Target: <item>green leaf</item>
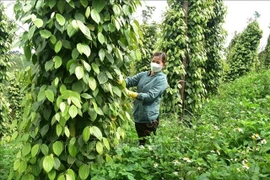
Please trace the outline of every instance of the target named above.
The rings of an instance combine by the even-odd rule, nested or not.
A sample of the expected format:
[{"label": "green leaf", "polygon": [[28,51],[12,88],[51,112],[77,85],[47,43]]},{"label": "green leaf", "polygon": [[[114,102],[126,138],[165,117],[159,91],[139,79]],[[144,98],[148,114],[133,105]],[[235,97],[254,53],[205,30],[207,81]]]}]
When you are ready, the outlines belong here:
[{"label": "green leaf", "polygon": [[48,88],[45,92],[45,95],[47,99],[51,102],[55,101],[54,100],[54,93],[49,89]]},{"label": "green leaf", "polygon": [[30,48],[27,44],[25,47],[24,45],[24,54],[27,60],[30,60],[32,56]]},{"label": "green leaf", "polygon": [[108,78],[105,72],[100,72],[97,76],[97,78],[100,84],[103,84],[107,82],[108,80]]},{"label": "green leaf", "polygon": [[110,150],[110,146],[109,142],[107,138],[103,138],[103,142],[105,146],[107,149],[108,150]]},{"label": "green leaf", "polygon": [[92,6],[93,4],[93,9],[95,9],[97,13],[100,13],[106,5],[106,4],[105,0],[93,0]]},{"label": "green leaf", "polygon": [[100,16],[96,9],[92,9],[91,12],[91,17],[98,25],[100,22]]},{"label": "green leaf", "polygon": [[56,44],[54,48],[55,52],[57,53],[61,50],[62,46],[62,42],[60,39]]},{"label": "green leaf", "polygon": [[47,173],[51,171],[54,165],[54,159],[52,155],[48,155],[50,156],[46,156],[43,161],[43,167],[44,169]]},{"label": "green leaf", "polygon": [[82,66],[77,66],[75,69],[75,74],[78,80],[82,79],[84,75],[84,70]]},{"label": "green leaf", "polygon": [[89,72],[90,72],[91,68],[91,67],[86,61],[82,60],[81,61],[85,69]]},{"label": "green leaf", "polygon": [[87,93],[83,93],[82,92],[81,97],[85,99],[89,99],[93,97],[89,94]]},{"label": "green leaf", "polygon": [[98,35],[98,39],[101,44],[103,44],[105,42],[105,38],[102,33],[99,32]]},{"label": "green leaf", "polygon": [[100,49],[98,54],[101,61],[103,61],[105,57],[105,50],[104,49]]},{"label": "green leaf", "polygon": [[90,47],[88,45],[84,44],[78,43],[76,47],[77,47],[77,49],[80,54],[85,54],[88,58],[90,56],[91,52]]},{"label": "green leaf", "polygon": [[69,115],[73,118],[77,116],[78,112],[77,108],[73,105],[69,108]]},{"label": "green leaf", "polygon": [[93,70],[98,74],[100,73],[100,71],[98,65],[96,63],[92,63],[91,65]]},{"label": "green leaf", "polygon": [[53,146],[53,150],[56,155],[58,156],[62,153],[63,149],[63,147],[64,147],[62,142],[61,141],[58,141],[54,142]]},{"label": "green leaf", "polygon": [[83,180],[87,179],[90,173],[90,168],[89,164],[88,166],[84,164],[80,166],[79,171],[79,177]]},{"label": "green leaf", "polygon": [[49,149],[47,145],[46,144],[42,144],[41,147],[41,152],[45,155],[47,155],[49,151]]},{"label": "green leaf", "polygon": [[89,6],[86,8],[85,15],[86,16],[84,17],[89,18],[91,10]]},{"label": "green leaf", "polygon": [[89,80],[89,87],[92,88],[90,89],[94,91],[96,89],[97,85],[96,80],[92,77],[90,77]]},{"label": "green leaf", "polygon": [[61,57],[57,56],[56,55],[53,59],[53,60],[55,64],[55,69],[57,69],[62,65],[62,61]]},{"label": "green leaf", "polygon": [[113,92],[119,97],[121,97],[121,90],[117,87],[113,86]]},{"label": "green leaf", "polygon": [[80,1],[84,8],[86,8],[88,5],[88,0],[80,0]]},{"label": "green leaf", "polygon": [[89,139],[90,137],[90,131],[89,127],[85,127],[83,131],[83,139],[86,143]]},{"label": "green leaf", "polygon": [[26,143],[22,149],[22,155],[24,156],[28,155],[31,151],[31,144],[27,143],[27,145]]},{"label": "green leaf", "polygon": [[73,157],[76,157],[77,151],[77,149],[75,145],[71,144],[69,144],[68,147],[69,154]]},{"label": "green leaf", "polygon": [[40,145],[38,144],[36,144],[32,147],[31,152],[31,156],[34,157],[38,154]]},{"label": "green leaf", "polygon": [[68,24],[67,27],[67,33],[69,37],[71,37],[77,32],[76,28],[75,30],[71,24]]},{"label": "green leaf", "polygon": [[101,130],[97,127],[96,126],[92,126],[91,128],[90,126],[90,133],[100,140],[102,140],[102,136],[103,138]]},{"label": "green leaf", "polygon": [[63,129],[62,125],[58,124],[56,126],[56,133],[58,137],[62,134]]},{"label": "green leaf", "polygon": [[80,99],[76,97],[72,97],[74,96],[70,97],[73,104],[79,108],[81,108],[81,106]]},{"label": "green leaf", "polygon": [[43,20],[38,18],[36,18],[33,23],[34,23],[37,28],[39,28],[43,26]]},{"label": "green leaf", "polygon": [[56,19],[58,23],[62,26],[65,24],[66,20],[65,19],[61,14],[57,13],[56,15]]},{"label": "green leaf", "polygon": [[37,100],[39,101],[43,101],[45,98],[45,91],[40,89],[40,90],[38,94]]},{"label": "green leaf", "polygon": [[81,31],[86,37],[87,39],[92,40],[91,36],[90,31],[87,26],[83,25],[85,24],[79,20],[76,20],[78,26]]},{"label": "green leaf", "polygon": [[121,11],[118,5],[114,4],[113,6],[113,10],[116,16],[119,16],[121,13]]},{"label": "green leaf", "polygon": [[46,39],[50,37],[52,35],[50,31],[46,30],[42,30],[39,32],[41,36],[42,37]]},{"label": "green leaf", "polygon": [[45,65],[45,70],[47,71],[52,70],[54,64],[53,60],[50,60],[46,62]]},{"label": "green leaf", "polygon": [[62,102],[60,104],[60,108],[61,112],[64,112],[66,108],[66,103]]},{"label": "green leaf", "polygon": [[66,128],[65,126],[64,130],[65,134],[69,139],[70,135],[70,132],[67,126]]},{"label": "green leaf", "polygon": [[97,142],[96,146],[96,150],[101,156],[103,153],[103,146],[101,142]]}]

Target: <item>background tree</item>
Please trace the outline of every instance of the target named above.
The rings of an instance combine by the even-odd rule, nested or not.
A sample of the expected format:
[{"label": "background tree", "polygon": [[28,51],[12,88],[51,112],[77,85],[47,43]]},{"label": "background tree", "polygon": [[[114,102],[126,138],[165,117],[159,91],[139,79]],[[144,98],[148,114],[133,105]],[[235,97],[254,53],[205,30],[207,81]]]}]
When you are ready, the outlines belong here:
[{"label": "background tree", "polygon": [[182,61],[184,59],[187,52],[186,35],[185,36],[186,30],[186,25],[184,21],[185,15],[180,3],[176,1],[168,4],[170,9],[166,12],[164,16],[164,20],[161,25],[162,35],[161,39],[160,49],[167,53],[168,58],[167,59],[168,61],[166,65],[166,69],[167,79],[169,84],[169,88],[166,91],[163,101],[164,105],[161,106],[163,111],[169,113],[177,113],[177,114],[181,113],[181,101],[180,86],[179,81],[185,73]]},{"label": "background tree", "polygon": [[10,55],[7,53],[10,49],[14,35],[13,34],[13,30],[15,27],[14,23],[7,18],[6,14],[4,14],[5,10],[4,6],[1,1],[0,4],[0,139],[3,135],[3,134],[8,132],[8,128],[10,123],[9,114],[10,113],[9,104],[4,92],[7,92],[3,84],[7,79],[7,68],[11,66],[10,59]]},{"label": "background tree", "polygon": [[[169,107],[178,109],[181,104],[181,116],[191,113],[195,110],[200,107],[201,101],[207,96],[206,89],[214,92],[219,84],[221,57],[220,53],[224,39],[224,33],[221,27],[225,16],[224,6],[222,1],[192,1],[169,0],[169,7],[170,9],[167,13],[162,27],[163,39],[162,49],[168,53],[168,79],[170,87],[165,96],[165,104],[169,103]],[[221,32],[221,36],[216,38],[214,37]],[[216,43],[220,43],[218,47],[213,47]],[[166,111],[170,110],[168,107]]]},{"label": "background tree", "polygon": [[227,80],[234,80],[239,77],[240,77],[257,68],[258,68],[258,48],[262,35],[262,31],[259,27],[259,25],[256,19],[250,22],[244,30],[243,32],[239,34],[239,37],[237,37],[236,41],[230,48],[229,55],[228,53],[227,61],[229,68],[227,75],[226,73]]},{"label": "background tree", "polygon": [[91,179],[91,169],[95,169],[100,164],[111,159],[107,152],[113,147],[118,145],[120,138],[125,136],[122,126],[128,123],[130,118],[124,101],[125,97],[121,90],[121,86],[117,82],[119,75],[123,72],[127,74],[130,60],[135,59],[134,55],[138,44],[139,28],[137,21],[131,22],[131,15],[135,10],[140,1],[83,0],[71,1],[59,0],[43,1],[38,0],[34,1],[18,1],[14,7],[18,19],[29,24],[29,31],[24,33],[21,40],[26,58],[32,61],[34,66],[27,71],[25,80],[29,82],[28,87],[30,91],[24,100],[24,110],[23,119],[20,123],[18,141],[23,142],[14,165],[16,179]]},{"label": "background tree", "polygon": [[269,34],[266,46],[264,50],[260,52],[258,56],[260,64],[261,69],[269,69],[270,67],[270,36]]},{"label": "background tree", "polygon": [[224,49],[225,35],[226,33],[222,26],[225,21],[225,19],[226,9],[222,0],[215,0],[215,2],[213,5],[213,11],[209,20],[207,23],[207,27],[204,34],[205,38],[205,46],[207,58],[205,64],[205,75],[202,80],[204,85],[207,92],[207,96],[210,96],[209,95],[217,92],[217,88],[219,87],[222,75],[223,69],[224,68],[222,64],[223,61],[221,51],[225,52],[224,51],[225,47]]}]

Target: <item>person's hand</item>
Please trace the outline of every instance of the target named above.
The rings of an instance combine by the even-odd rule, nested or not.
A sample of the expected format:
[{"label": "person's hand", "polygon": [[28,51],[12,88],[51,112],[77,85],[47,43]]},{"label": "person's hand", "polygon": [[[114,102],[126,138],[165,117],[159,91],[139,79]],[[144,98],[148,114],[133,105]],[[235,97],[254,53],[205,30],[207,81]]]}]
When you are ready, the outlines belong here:
[{"label": "person's hand", "polygon": [[119,85],[120,85],[125,88],[126,86],[125,80],[124,80],[122,75],[120,75],[118,81],[117,81]]},{"label": "person's hand", "polygon": [[138,96],[138,93],[133,91],[131,91],[127,89],[126,90],[126,94],[130,97],[134,98],[135,100]]}]

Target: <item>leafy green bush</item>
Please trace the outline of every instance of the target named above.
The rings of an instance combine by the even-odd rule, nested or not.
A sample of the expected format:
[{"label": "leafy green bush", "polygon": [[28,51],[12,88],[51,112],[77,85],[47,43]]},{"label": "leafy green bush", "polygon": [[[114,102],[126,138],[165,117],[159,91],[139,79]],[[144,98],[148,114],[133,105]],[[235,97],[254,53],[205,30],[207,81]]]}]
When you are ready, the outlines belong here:
[{"label": "leafy green bush", "polygon": [[0,144],[0,177],[1,180],[7,180],[9,175],[10,170],[11,171],[15,155],[16,151],[17,153],[17,148],[14,147],[16,146],[9,144]]},{"label": "leafy green bush", "polygon": [[108,159],[105,167],[92,167],[91,171],[93,179],[114,179],[118,180],[123,179],[127,179],[131,180],[138,179],[156,180],[167,179],[177,180],[182,179],[243,179],[269,179],[270,170],[270,162],[269,158],[270,146],[270,113],[268,110],[270,107],[270,97],[268,93],[270,89],[270,83],[266,80],[270,78],[270,71],[257,74],[253,73],[239,79],[229,84],[224,84],[220,87],[218,96],[214,96],[207,102],[203,106],[199,114],[192,118],[192,126],[189,126],[183,122],[178,121],[176,117],[170,117],[164,114],[161,120],[157,135],[150,138],[147,146],[141,147],[137,146],[135,129],[131,128],[128,132],[126,142],[117,147]]}]

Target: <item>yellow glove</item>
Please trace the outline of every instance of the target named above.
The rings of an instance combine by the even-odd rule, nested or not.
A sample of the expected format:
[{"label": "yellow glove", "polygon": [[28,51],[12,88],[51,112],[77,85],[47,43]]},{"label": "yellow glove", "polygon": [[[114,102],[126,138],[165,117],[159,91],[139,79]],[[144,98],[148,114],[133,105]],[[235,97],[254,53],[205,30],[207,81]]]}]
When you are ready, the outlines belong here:
[{"label": "yellow glove", "polygon": [[133,91],[131,91],[127,89],[126,90],[126,94],[130,97],[134,98],[135,100],[138,96],[138,93]]}]

